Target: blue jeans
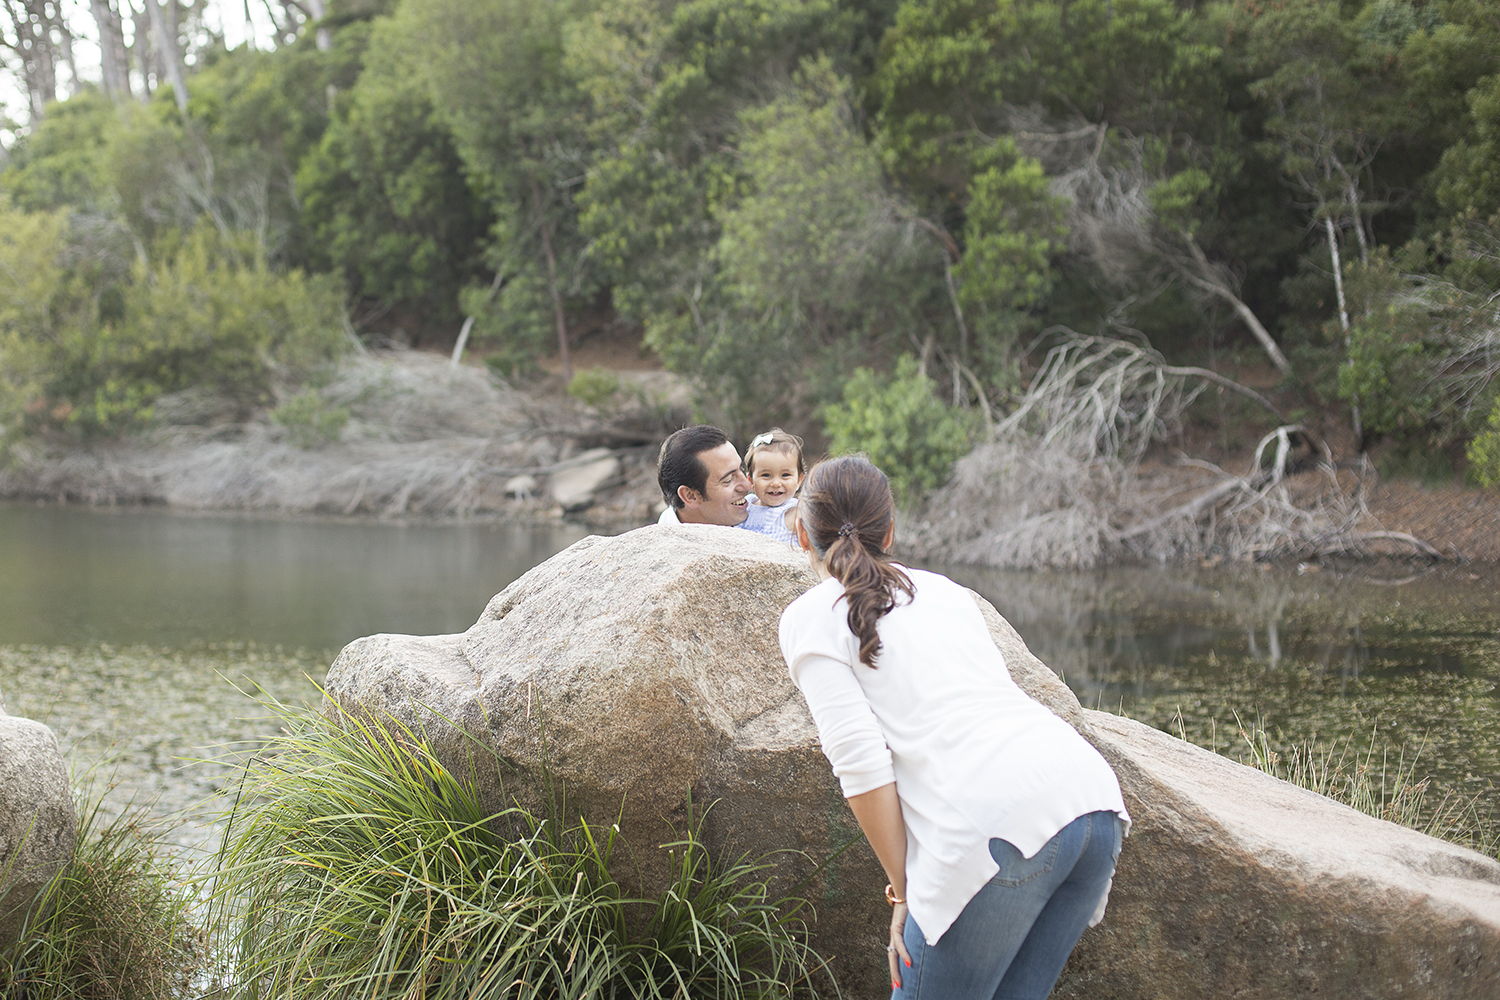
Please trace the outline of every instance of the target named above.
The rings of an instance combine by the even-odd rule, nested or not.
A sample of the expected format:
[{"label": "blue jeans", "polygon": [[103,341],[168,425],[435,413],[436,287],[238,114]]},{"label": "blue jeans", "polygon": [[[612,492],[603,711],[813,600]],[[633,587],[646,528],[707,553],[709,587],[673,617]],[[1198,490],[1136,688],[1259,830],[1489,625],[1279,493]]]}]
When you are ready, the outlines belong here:
[{"label": "blue jeans", "polygon": [[901,969],[902,987],[893,993],[893,1000],[1042,1000],[1049,994],[1113,875],[1121,844],[1121,824],[1114,812],[1102,811],[1079,817],[1058,833],[1030,860],[1008,842],[995,837],[988,846],[1000,870],[973,898],[935,946],[927,946],[916,923],[908,915],[903,935],[913,966]]}]

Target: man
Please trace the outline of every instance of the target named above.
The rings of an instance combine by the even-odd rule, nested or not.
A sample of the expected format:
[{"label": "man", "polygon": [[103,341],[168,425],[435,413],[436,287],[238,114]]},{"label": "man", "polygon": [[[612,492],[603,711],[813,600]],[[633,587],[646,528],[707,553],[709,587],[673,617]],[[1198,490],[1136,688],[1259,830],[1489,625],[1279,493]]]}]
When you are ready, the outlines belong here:
[{"label": "man", "polygon": [[667,438],[661,449],[658,466],[658,483],[668,507],[658,519],[660,524],[712,524],[732,527],[740,525],[747,517],[747,497],[751,489],[749,480],[741,469],[740,456],[723,431],[710,425],[696,425],[679,430]]}]

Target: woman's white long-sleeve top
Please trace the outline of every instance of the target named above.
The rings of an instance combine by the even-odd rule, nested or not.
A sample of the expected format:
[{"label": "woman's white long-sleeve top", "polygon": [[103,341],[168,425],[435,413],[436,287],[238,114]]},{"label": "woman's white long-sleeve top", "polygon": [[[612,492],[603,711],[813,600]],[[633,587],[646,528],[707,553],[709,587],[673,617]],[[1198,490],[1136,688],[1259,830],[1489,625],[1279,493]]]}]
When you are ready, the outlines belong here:
[{"label": "woman's white long-sleeve top", "polygon": [[877,627],[882,645],[874,670],[858,660],[858,641],[849,629],[842,585],[832,578],[810,589],[783,611],[778,638],[792,678],[804,695],[819,732],[821,743],[847,798],[895,782],[907,831],[906,887],[909,909],[929,944],[935,944],[975,894],[999,870],[987,848],[991,837],[1005,839],[1029,859],[1074,818],[1096,811],[1112,811],[1130,823],[1118,783],[1108,763],[1072,727],[1023,692],[1013,681],[970,592],[947,578],[927,571],[906,569],[917,592],[880,619]]}]

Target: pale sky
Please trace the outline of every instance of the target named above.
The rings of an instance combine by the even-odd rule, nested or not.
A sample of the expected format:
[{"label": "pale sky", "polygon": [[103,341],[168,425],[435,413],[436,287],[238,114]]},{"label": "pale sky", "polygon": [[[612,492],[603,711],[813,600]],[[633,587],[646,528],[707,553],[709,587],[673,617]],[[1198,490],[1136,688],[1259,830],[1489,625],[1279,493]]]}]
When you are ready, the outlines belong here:
[{"label": "pale sky", "polygon": [[[229,48],[239,47],[249,36],[260,46],[269,46],[273,28],[264,0],[208,0],[205,15],[206,25],[212,31],[222,33]],[[99,82],[100,60],[96,26],[87,0],[60,0],[68,23],[75,35],[74,52],[80,77],[86,82]],[[24,85],[10,50],[0,50],[0,115],[23,125],[29,117],[29,107]],[[65,98],[71,92],[73,81],[67,79],[67,70],[59,66],[59,98]],[[131,16],[124,17],[124,29],[127,45],[131,42],[134,29]],[[0,143],[9,146],[15,137],[8,132],[0,131]],[[9,39],[13,30],[7,18],[0,28]],[[149,0],[134,0],[136,9]],[[122,7],[129,5],[129,0],[117,0]],[[136,79],[131,82],[138,88],[140,82]]]}]

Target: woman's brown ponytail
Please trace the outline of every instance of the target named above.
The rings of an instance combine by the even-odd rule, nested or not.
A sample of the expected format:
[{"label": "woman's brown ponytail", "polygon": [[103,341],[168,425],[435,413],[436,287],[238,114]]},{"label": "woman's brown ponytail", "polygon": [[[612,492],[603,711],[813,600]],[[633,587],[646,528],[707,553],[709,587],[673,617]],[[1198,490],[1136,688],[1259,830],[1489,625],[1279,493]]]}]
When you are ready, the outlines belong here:
[{"label": "woman's brown ponytail", "polygon": [[895,607],[897,592],[913,597],[915,590],[910,578],[884,553],[883,543],[895,510],[888,478],[863,456],[847,456],[823,461],[812,470],[802,488],[798,516],[829,573],[843,584],[848,605],[848,626],[859,641],[859,660],[873,668],[881,646],[876,627],[879,619]]}]

